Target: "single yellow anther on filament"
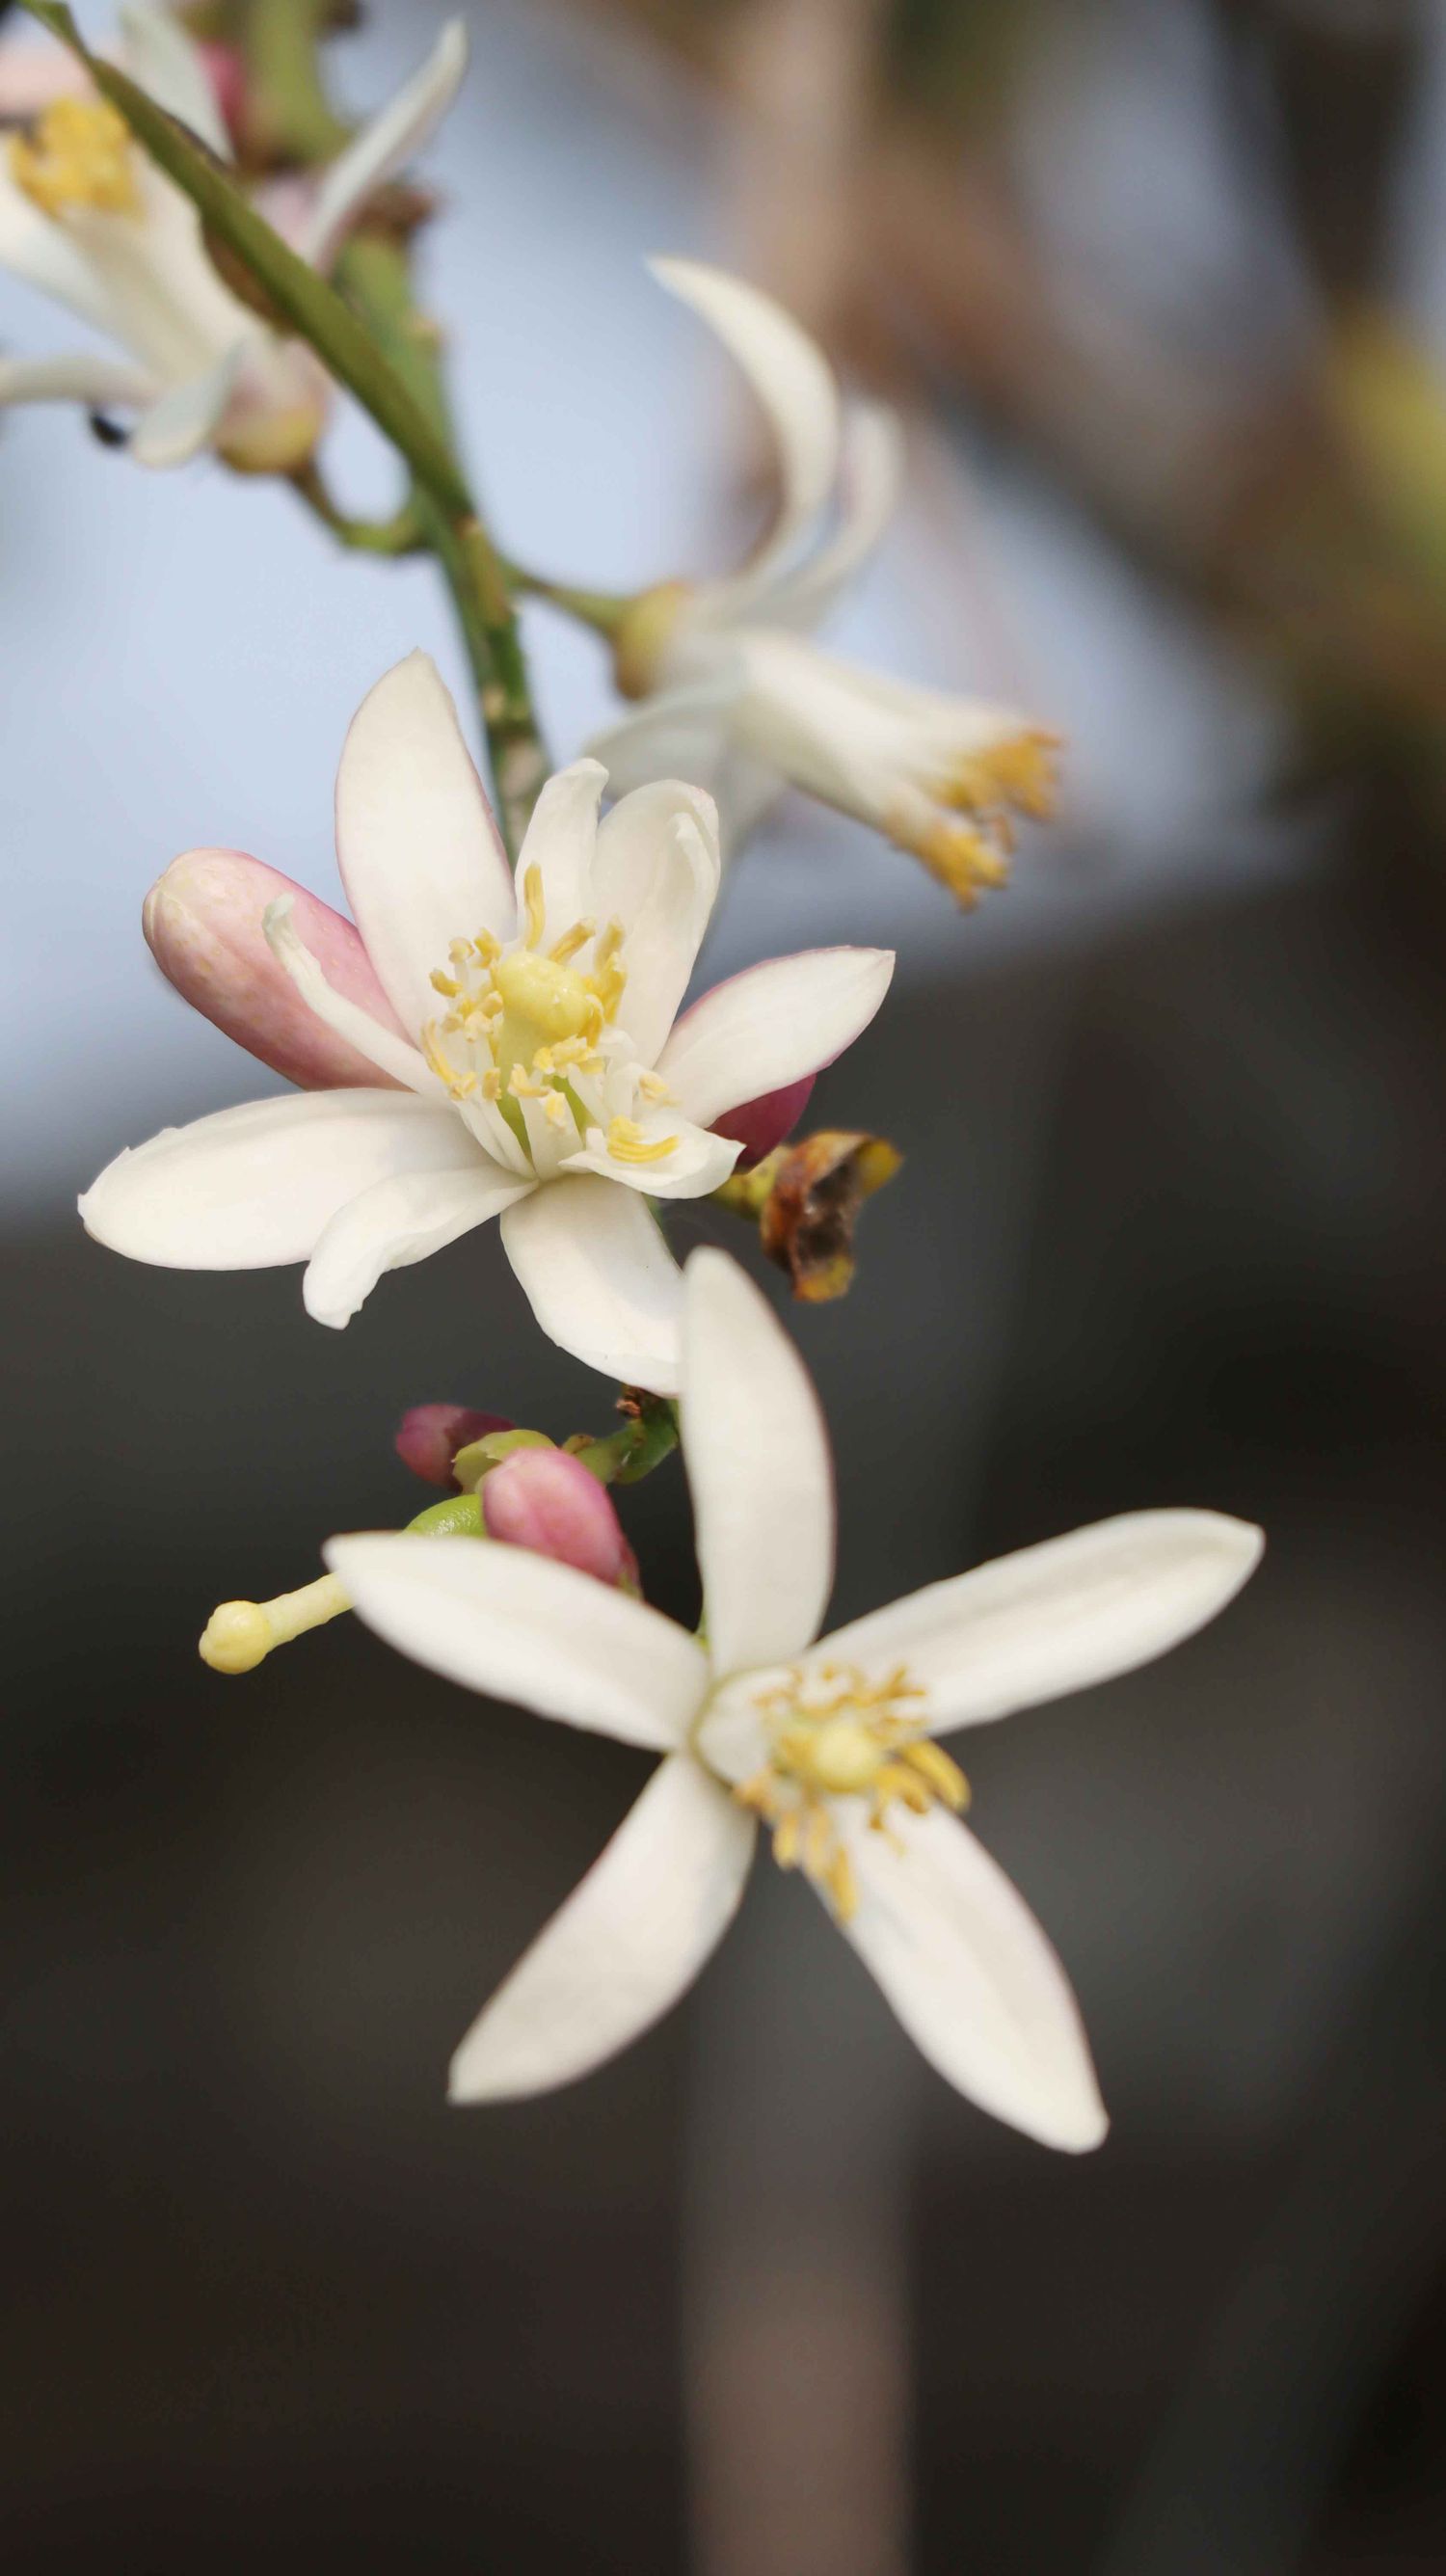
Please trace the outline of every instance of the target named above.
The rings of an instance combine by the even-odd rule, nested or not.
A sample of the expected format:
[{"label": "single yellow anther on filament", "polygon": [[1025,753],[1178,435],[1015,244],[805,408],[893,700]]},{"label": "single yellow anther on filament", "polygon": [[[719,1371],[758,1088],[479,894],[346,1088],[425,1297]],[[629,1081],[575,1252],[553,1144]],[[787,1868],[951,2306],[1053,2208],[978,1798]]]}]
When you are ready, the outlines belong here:
[{"label": "single yellow anther on filament", "polygon": [[298,1590],[261,1604],[239,1600],[224,1603],[215,1610],[198,1644],[201,1657],[213,1670],[234,1676],[255,1669],[274,1648],[350,1609],[350,1598],[336,1577],[329,1574]]},{"label": "single yellow anther on filament", "polygon": [[126,215],[138,214],[141,208],[132,138],[123,117],[105,100],[64,96],[52,102],[37,119],[32,135],[12,137],[9,148],[10,172],[25,195],[52,219],[74,208]]},{"label": "single yellow anther on filament", "polygon": [[619,1116],[611,1120],[606,1133],[607,1151],[616,1160],[637,1165],[648,1164],[662,1160],[676,1148],[680,1141],[676,1134],[649,1141],[635,1121]]},{"label": "single yellow anther on filament", "polygon": [[545,901],[541,866],[534,861],[524,872],[523,887],[523,898],[526,927],[525,944],[528,951],[540,948],[545,929]]},{"label": "single yellow anther on filament", "polygon": [[551,960],[559,964],[566,964],[593,937],[595,925],[591,920],[583,919],[576,922],[553,944],[548,953]]},{"label": "single yellow anther on filament", "polygon": [[626,971],[621,962],[620,953],[625,936],[622,923],[613,918],[596,940],[592,972],[588,979],[589,990],[598,998],[605,1019],[610,1021],[614,1018],[626,984]]}]

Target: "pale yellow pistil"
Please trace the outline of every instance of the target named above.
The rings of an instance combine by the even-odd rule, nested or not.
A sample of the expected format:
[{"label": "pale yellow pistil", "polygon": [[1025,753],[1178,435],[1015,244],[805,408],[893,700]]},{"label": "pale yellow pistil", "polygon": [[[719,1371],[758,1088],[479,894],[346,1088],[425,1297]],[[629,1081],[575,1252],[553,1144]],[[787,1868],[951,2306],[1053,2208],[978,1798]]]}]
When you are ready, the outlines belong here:
[{"label": "pale yellow pistil", "polygon": [[75,208],[133,216],[141,211],[134,147],[123,117],[105,100],[63,96],[44,108],[30,133],[13,136],[9,144],[10,172],[23,193],[46,215],[54,219]]},{"label": "pale yellow pistil", "polygon": [[336,1576],[328,1574],[297,1590],[263,1603],[238,1600],[223,1603],[214,1611],[198,1644],[202,1659],[216,1672],[236,1675],[255,1669],[273,1649],[349,1610],[351,1601]]},{"label": "pale yellow pistil", "polygon": [[[523,886],[524,942],[507,953],[489,932],[451,943],[449,971],[435,970],[431,984],[450,1008],[421,1031],[422,1049],[432,1070],[459,1103],[474,1097],[499,1104],[521,1136],[521,1102],[539,1102],[549,1125],[559,1130],[577,1115],[568,1086],[572,1074],[599,1075],[605,1067],[598,1043],[614,1018],[625,987],[622,925],[614,920],[599,933],[591,919],[572,922],[545,950],[546,914],[542,873],[535,864],[526,869]],[[592,968],[586,973],[572,962],[592,942]]]},{"label": "pale yellow pistil", "polygon": [[826,1665],[807,1676],[796,1666],[755,1700],[772,1736],[769,1763],[734,1790],[734,1797],[772,1829],[774,1858],[785,1870],[797,1866],[826,1891],[845,1922],[857,1911],[858,1893],[853,1865],[836,1832],[830,1801],[855,1795],[870,1801],[869,1828],[888,1833],[887,1810],[894,1801],[920,1816],[938,1802],[959,1813],[968,1803],[968,1783],[956,1763],[922,1733],[922,1691],[900,1666],[875,1683],[854,1667]]}]

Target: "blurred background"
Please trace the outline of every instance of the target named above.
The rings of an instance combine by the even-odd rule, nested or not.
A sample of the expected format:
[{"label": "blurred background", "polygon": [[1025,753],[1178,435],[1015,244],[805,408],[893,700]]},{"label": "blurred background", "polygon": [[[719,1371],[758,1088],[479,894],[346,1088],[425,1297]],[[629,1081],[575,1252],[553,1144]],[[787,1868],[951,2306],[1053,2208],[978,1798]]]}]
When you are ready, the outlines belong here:
[{"label": "blurred background", "polygon": [[[775,290],[910,424],[909,505],[835,640],[908,676],[1015,698],[1069,737],[1063,817],[1023,848],[1011,890],[965,920],[910,861],[820,809],[786,804],[735,873],[705,972],[820,939],[897,945],[903,990],[816,1097],[820,1117],[891,1134],[907,1167],[866,1216],[852,1297],[791,1316],[844,1453],[840,1612],[1110,1511],[1188,1501],[1265,1522],[1267,1567],[1228,1618],[1160,1666],[971,1744],[976,1826],[1034,1904],[1076,1979],[1116,2125],[1098,2157],[1057,2160],[966,2107],[923,2067],[806,1894],[760,1867],[738,1930],[679,2013],[587,2084],[530,2106],[448,2113],[444,2064],[479,2002],[622,1817],[642,1762],[435,1683],[342,1622],[232,1683],[203,1671],[193,1643],[214,1601],[304,1582],[331,1529],[403,1521],[423,1500],[389,1450],[404,1405],[452,1397],[563,1433],[604,1423],[606,1392],[533,1333],[496,1244],[480,1236],[387,1283],[343,1337],[306,1322],[294,1273],[202,1278],[132,1268],[84,1241],[73,1196],[122,1144],[270,1085],[154,975],[137,924],[149,880],[190,843],[242,845],[331,894],[330,782],[347,717],[382,668],[419,641],[463,675],[428,568],[340,559],[286,496],[208,470],[147,479],[61,411],[11,415],[0,438],[0,644],[7,702],[4,1311],[10,1486],[4,2021],[4,2563],[17,2570],[690,2570],[701,2576],[1321,2576],[1446,2564],[1446,1970],[1441,1545],[1446,509],[1446,13],[1418,0],[476,0],[472,77],[431,158],[443,205],[424,256],[479,474],[508,546],[574,580],[618,587],[730,560],[766,501],[755,425],[698,330],[642,269],[657,248],[719,256]],[[559,758],[612,704],[598,648],[536,611],[527,629]],[[374,103],[426,48],[443,9],[376,0],[335,54],[348,107]],[[694,1579],[679,1480],[664,1472],[626,1501],[651,1597],[686,1613]],[[29,353],[75,333],[5,282],[0,339]],[[347,423],[336,469],[361,503],[387,493],[385,460]]]}]

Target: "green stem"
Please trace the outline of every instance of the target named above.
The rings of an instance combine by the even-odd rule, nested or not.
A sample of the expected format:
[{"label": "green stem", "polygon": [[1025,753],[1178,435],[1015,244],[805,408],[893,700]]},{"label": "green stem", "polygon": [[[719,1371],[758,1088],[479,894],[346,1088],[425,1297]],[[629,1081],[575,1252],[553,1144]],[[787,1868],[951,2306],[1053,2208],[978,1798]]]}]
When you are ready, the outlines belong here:
[{"label": "green stem", "polygon": [[321,76],[318,45],[330,12],[331,0],[244,0],[241,40],[246,69],[247,141],[257,156],[273,162],[313,165],[333,157],[348,141],[348,130],[332,111]]},{"label": "green stem", "polygon": [[640,1481],[665,1461],[679,1444],[679,1417],[677,1405],[669,1399],[645,1395],[638,1398],[638,1410],[615,1432],[601,1439],[579,1443],[572,1451],[602,1484],[629,1485]]},{"label": "green stem", "polygon": [[376,521],[354,517],[343,512],[334,499],[314,459],[294,470],[289,478],[300,499],[347,549],[395,558],[425,549],[421,524],[413,501],[409,499],[389,520]]}]

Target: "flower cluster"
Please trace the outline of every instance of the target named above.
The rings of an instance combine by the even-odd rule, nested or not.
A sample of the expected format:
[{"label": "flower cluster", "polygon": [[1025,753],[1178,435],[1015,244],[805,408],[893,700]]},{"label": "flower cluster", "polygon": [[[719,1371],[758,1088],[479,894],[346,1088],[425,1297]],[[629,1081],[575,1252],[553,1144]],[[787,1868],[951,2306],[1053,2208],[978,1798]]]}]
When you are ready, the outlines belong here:
[{"label": "flower cluster", "polygon": [[[679,1201],[747,1219],[806,1304],[847,1290],[857,1207],[899,1167],[897,1148],[857,1126],[790,1140],[820,1071],[844,1057],[887,1000],[890,952],[826,945],[693,989],[726,861],[786,785],[861,819],[919,858],[965,908],[1005,880],[1015,818],[1051,811],[1056,738],[1024,713],[927,690],[836,660],[814,636],[887,530],[900,489],[900,428],[876,405],[848,403],[813,341],[755,287],[690,261],[655,266],[746,371],[776,441],[780,506],[752,561],[724,579],[656,582],[621,600],[526,573],[492,545],[452,438],[434,335],[411,303],[410,240],[427,206],[391,187],[458,90],[466,45],[452,26],[406,89],[340,151],[278,169],[255,139],[281,129],[218,5],[209,50],[159,7],[123,9],[120,62],[87,53],[63,9],[26,0],[73,48],[66,58],[0,50],[0,259],[124,351],[0,364],[0,404],[63,398],[135,418],[121,442],[141,465],[174,466],[207,451],[236,471],[283,477],[343,544],[432,554],[455,603],[500,804],[498,825],[448,688],[421,652],[383,674],[351,723],[335,784],[342,913],[249,853],[211,846],[174,859],[145,899],[144,936],[176,991],[293,1088],[162,1133],[110,1163],[79,1202],[90,1235],[132,1260],[204,1271],[299,1263],[307,1315],[344,1327],[387,1271],[416,1263],[492,1221],[538,1328],[620,1389],[612,1429],[561,1440],[466,1402],[414,1403],[395,1437],[400,1459],[439,1494],[402,1530],[335,1537],[323,1576],[273,1600],[223,1602],[200,1641],[208,1665],[234,1675],[349,1609],[399,1651],[461,1685],[658,1754],[658,1769],[595,1867],[488,2004],[453,2061],[454,2099],[497,2100],[577,2078],[637,2036],[680,1996],[728,1926],[759,1840],[808,1883],[931,2064],[982,2108],[1058,2149],[1093,2147],[1106,2120],[1070,1986],[1039,1925],[963,1821],[967,1780],[941,1739],[1146,1663],[1221,1610],[1257,1562],[1260,1533],[1211,1511],[1134,1512],[939,1583],[819,1637],[832,1581],[834,1494],[827,1436],[807,1372],[764,1298],[728,1254],[709,1246],[679,1268],[665,1231]],[[540,594],[607,637],[626,714],[554,771],[539,743],[515,609]],[[705,1604],[697,1634],[651,1609],[615,1497],[679,1449],[687,1472]],[[330,495],[319,453],[339,380],[392,441],[409,480],[394,521],[352,521]]]}]

